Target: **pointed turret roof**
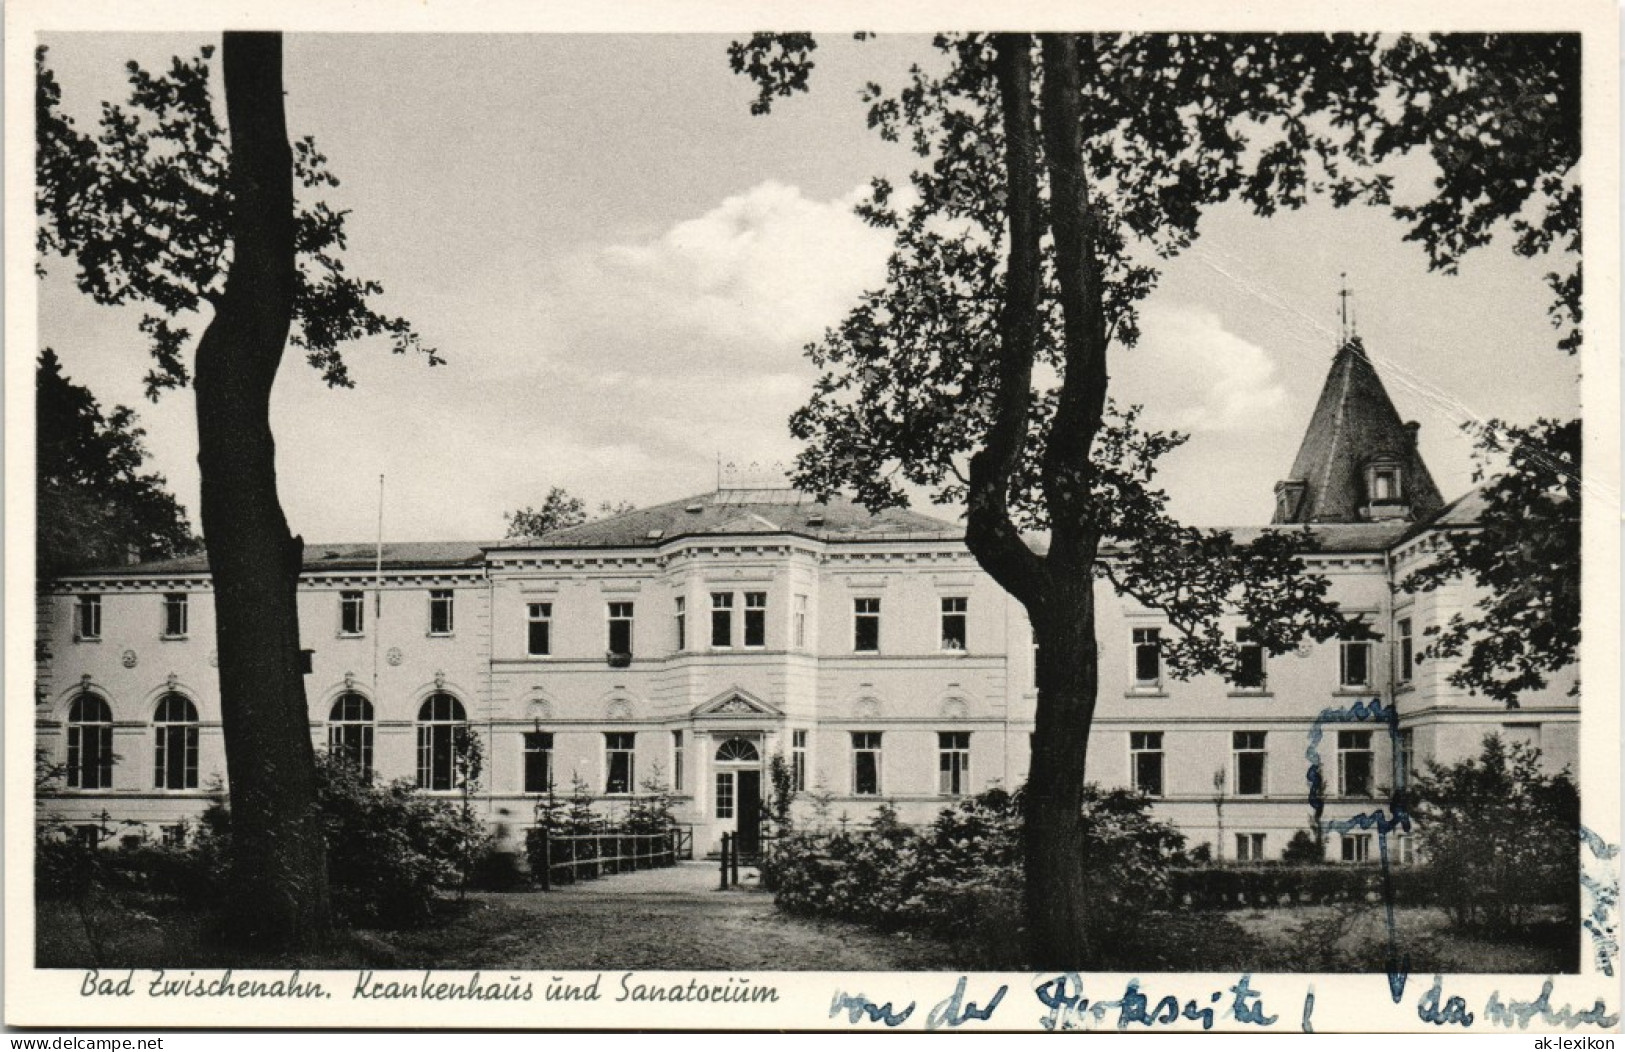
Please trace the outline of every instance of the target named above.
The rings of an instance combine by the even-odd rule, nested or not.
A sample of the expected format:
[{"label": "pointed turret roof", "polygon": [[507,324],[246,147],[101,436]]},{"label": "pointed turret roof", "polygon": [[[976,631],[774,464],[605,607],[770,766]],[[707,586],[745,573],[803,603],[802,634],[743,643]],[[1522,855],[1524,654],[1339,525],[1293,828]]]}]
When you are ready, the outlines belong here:
[{"label": "pointed turret roof", "polygon": [[1348,523],[1397,518],[1414,521],[1429,518],[1442,509],[1444,501],[1415,445],[1418,425],[1403,421],[1386,391],[1358,336],[1348,338],[1337,352],[1288,479],[1277,484],[1274,523]]}]

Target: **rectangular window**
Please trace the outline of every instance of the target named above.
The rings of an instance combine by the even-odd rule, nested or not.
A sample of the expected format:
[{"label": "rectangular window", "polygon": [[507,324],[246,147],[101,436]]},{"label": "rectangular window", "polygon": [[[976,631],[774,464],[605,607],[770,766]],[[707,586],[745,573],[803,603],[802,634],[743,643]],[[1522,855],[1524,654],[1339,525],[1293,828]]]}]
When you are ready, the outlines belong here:
[{"label": "rectangular window", "polygon": [[430,595],[429,622],[429,635],[451,635],[454,631],[454,599],[452,590],[431,590]]},{"label": "rectangular window", "polygon": [[83,641],[95,641],[101,639],[101,595],[82,595],[77,597],[75,605],[75,639]]},{"label": "rectangular window", "polygon": [[362,591],[345,591],[340,593],[340,634],[346,636],[358,636],[364,634],[365,620],[365,597]]},{"label": "rectangular window", "polygon": [[939,732],[939,795],[959,796],[969,791],[970,736],[969,732]]},{"label": "rectangular window", "polygon": [[1265,833],[1239,833],[1235,836],[1236,852],[1236,860],[1242,862],[1255,862],[1264,860]]},{"label": "rectangular window", "polygon": [[732,623],[733,593],[711,593],[712,609],[711,646],[715,648],[726,648],[732,646]]},{"label": "rectangular window", "polygon": [[67,788],[89,790],[107,789],[112,787],[113,746],[111,722],[71,721],[68,727]]},{"label": "rectangular window", "polygon": [[734,818],[734,801],[735,775],[733,771],[721,771],[716,774],[715,812],[717,818]]},{"label": "rectangular window", "polygon": [[806,647],[806,636],[808,597],[803,594],[796,594],[794,598],[794,619],[793,630],[794,646],[799,649]]},{"label": "rectangular window", "polygon": [[1410,784],[1415,773],[1415,752],[1414,729],[1406,728],[1399,731],[1398,746],[1395,759],[1396,763],[1395,785],[1405,786]]},{"label": "rectangular window", "polygon": [[684,769],[684,732],[680,730],[672,731],[673,745],[673,790],[679,792],[683,791],[685,774]]},{"label": "rectangular window", "polygon": [[1135,687],[1160,687],[1161,676],[1160,628],[1133,628],[1132,634],[1134,657]]},{"label": "rectangular window", "polygon": [[1263,690],[1266,685],[1266,668],[1264,647],[1257,641],[1256,632],[1248,627],[1237,628],[1236,637],[1238,651],[1235,684],[1237,688],[1247,690]]},{"label": "rectangular window", "polygon": [[1266,746],[1266,732],[1256,731],[1235,731],[1233,735],[1233,747],[1235,770],[1235,791],[1237,796],[1260,796],[1265,794]]},{"label": "rectangular window", "polygon": [[1372,731],[1338,731],[1339,794],[1346,797],[1371,797],[1374,793],[1374,768],[1372,748]]},{"label": "rectangular window", "polygon": [[610,794],[628,794],[632,792],[635,782],[635,733],[606,733],[606,774],[605,793]]},{"label": "rectangular window", "polygon": [[792,789],[797,792],[805,791],[807,784],[806,776],[807,760],[807,738],[808,732],[804,730],[794,730],[792,734],[792,748],[791,767]]},{"label": "rectangular window", "polygon": [[876,597],[867,597],[854,599],[854,650],[858,652],[878,652],[880,635],[880,599]]},{"label": "rectangular window", "polygon": [[856,795],[879,795],[881,791],[881,732],[852,732],[854,781],[853,790]]},{"label": "rectangular window", "polygon": [[187,826],[183,824],[168,824],[160,826],[160,842],[164,847],[177,849],[186,847]]},{"label": "rectangular window", "polygon": [[527,603],[527,654],[532,657],[549,656],[551,652],[551,603]]},{"label": "rectangular window", "polygon": [[1130,738],[1132,787],[1150,797],[1160,797],[1164,795],[1163,762],[1163,732],[1131,732]]},{"label": "rectangular window", "polygon": [[554,735],[550,732],[533,731],[524,733],[524,791],[530,793],[544,793],[553,789],[552,758]]},{"label": "rectangular window", "polygon": [[1342,861],[1353,863],[1365,863],[1372,860],[1372,833],[1343,833],[1341,839],[1341,853]]},{"label": "rectangular window", "polygon": [[1414,842],[1411,834],[1396,834],[1398,849],[1397,853],[1399,863],[1407,865],[1414,864],[1415,860]]},{"label": "rectangular window", "polygon": [[680,653],[687,649],[686,632],[686,598],[680,596],[674,598],[674,614],[676,649]]},{"label": "rectangular window", "polygon": [[630,602],[610,602],[608,606],[608,650],[609,654],[631,656],[633,652],[633,624],[634,604]]},{"label": "rectangular window", "polygon": [[968,597],[943,597],[941,601],[941,628],[940,649],[947,651],[965,651],[967,647],[967,631]]},{"label": "rectangular window", "polygon": [[1414,660],[1412,622],[1411,618],[1402,618],[1397,621],[1398,651],[1398,680],[1402,683],[1408,683],[1412,680]]},{"label": "rectangular window", "polygon": [[1369,687],[1371,683],[1370,671],[1371,665],[1370,660],[1371,644],[1367,641],[1342,641],[1340,649],[1340,684],[1344,689]]},{"label": "rectangular window", "polygon": [[198,785],[198,726],[194,723],[160,723],[156,725],[155,744],[155,788],[171,790],[197,789]]},{"label": "rectangular window", "polygon": [[168,638],[185,638],[188,633],[188,596],[184,594],[165,594],[163,601],[164,616],[163,627],[163,637]]},{"label": "rectangular window", "polygon": [[756,592],[745,593],[744,632],[744,646],[760,648],[765,646],[765,626],[767,598],[766,593]]}]

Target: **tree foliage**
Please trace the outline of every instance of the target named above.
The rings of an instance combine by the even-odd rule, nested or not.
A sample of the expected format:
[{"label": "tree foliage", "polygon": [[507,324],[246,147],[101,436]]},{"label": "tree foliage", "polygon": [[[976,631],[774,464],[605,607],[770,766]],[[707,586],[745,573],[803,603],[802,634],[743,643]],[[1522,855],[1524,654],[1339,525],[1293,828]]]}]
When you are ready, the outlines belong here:
[{"label": "tree foliage", "polygon": [[589,514],[586,503],[583,499],[572,495],[561,487],[553,486],[549,491],[540,508],[528,506],[503,515],[507,525],[506,538],[538,537],[555,531],[583,524],[594,519],[612,516],[635,510],[635,506],[627,502],[601,502],[595,515]]},{"label": "tree foliage", "polygon": [[1573,354],[1582,344],[1581,188],[1578,166],[1581,154],[1581,39],[1577,33],[1502,33],[1401,36],[1388,42],[1380,54],[1380,82],[1391,103],[1375,110],[1362,134],[1350,143],[1354,156],[1374,165],[1414,150],[1424,150],[1438,172],[1429,197],[1419,202],[1390,200],[1391,179],[1372,184],[1369,201],[1392,206],[1393,215],[1410,226],[1405,238],[1422,243],[1432,267],[1453,274],[1465,253],[1489,243],[1498,231],[1510,230],[1515,253],[1531,258],[1555,251],[1566,254],[1563,264],[1545,279],[1555,295],[1548,314],[1561,333],[1557,346]]},{"label": "tree foliage", "polygon": [[[797,482],[823,495],[847,488],[872,509],[906,503],[908,485],[925,488],[938,503],[1005,504],[1011,528],[1027,533],[1054,530],[1058,511],[1113,552],[1093,568],[1134,597],[1167,611],[1177,631],[1164,640],[1172,670],[1185,676],[1207,667],[1233,673],[1237,653],[1216,622],[1226,606],[1250,619],[1272,654],[1292,649],[1306,635],[1319,640],[1360,632],[1326,601],[1326,582],[1303,574],[1297,555],[1313,546],[1306,535],[1274,533],[1243,544],[1227,532],[1194,530],[1174,522],[1153,479],[1158,458],[1186,439],[1141,428],[1138,407],[1115,407],[1105,398],[1105,345],[1132,346],[1139,336],[1137,305],[1156,285],[1155,259],[1176,254],[1196,239],[1204,209],[1235,198],[1262,215],[1299,206],[1318,190],[1350,201],[1379,190],[1377,182],[1346,160],[1348,138],[1369,124],[1379,89],[1373,38],[1345,35],[1097,34],[1079,40],[1073,107],[1079,133],[1077,177],[1084,185],[1092,258],[1060,264],[1057,235],[1039,244],[1030,350],[1007,359],[1013,244],[1010,161],[993,36],[943,34],[933,41],[943,61],[915,67],[901,92],[866,87],[870,126],[886,139],[905,142],[921,159],[906,195],[877,179],[859,214],[896,236],[884,287],[867,292],[844,320],[808,351],[821,374],[810,402],[792,417],[792,432],[808,444],[797,460]],[[806,41],[760,33],[731,51],[734,68],[756,78],[758,111],[806,86]],[[1038,228],[1051,227],[1067,210],[1053,208],[1055,143],[1034,135],[1031,163]],[[972,462],[988,446],[1011,446],[1007,477],[990,479],[980,499],[972,490]],[[1075,306],[1069,323],[1063,282],[1087,268],[1098,278],[1099,317]],[[1102,361],[1087,366],[1075,349],[1093,324]],[[1037,94],[1056,81],[1046,64],[1022,87]],[[1077,494],[1064,475],[1075,471],[1085,492]],[[1059,419],[1065,441],[1051,441]]]},{"label": "tree foliage", "polygon": [[147,454],[135,411],[121,405],[105,415],[93,392],[65,376],[58,356],[48,347],[38,359],[36,371],[36,569],[41,577],[54,576],[72,569],[121,563],[132,555],[147,560],[195,552],[199,545],[184,509],[167,490],[164,475],[144,471]]},{"label": "tree foliage", "polygon": [[1479,756],[1450,766],[1430,764],[1428,773],[1414,782],[1410,791],[1416,834],[1438,898],[1461,926],[1503,928],[1529,922],[1533,907],[1549,900],[1552,889],[1565,889],[1570,902],[1578,901],[1580,808],[1578,790],[1567,772],[1547,776],[1541,769],[1539,750],[1492,735],[1485,739]]},{"label": "tree foliage", "polygon": [[[149,397],[190,382],[191,319],[221,304],[232,249],[231,220],[233,201],[227,131],[218,118],[209,87],[212,46],[188,59],[174,57],[168,70],[153,72],[128,62],[130,93],[124,104],[103,103],[96,134],[85,134],[63,110],[61,90],[42,46],[36,50],[37,253],[41,260],[56,255],[72,260],[78,288],[100,305],[141,305],[141,327],[154,363],[145,377]],[[345,342],[369,336],[387,336],[395,353],[423,353],[431,365],[443,362],[403,318],[380,314],[369,302],[384,290],[377,282],[355,278],[344,264],[347,213],[308,197],[339,184],[312,138],[294,142],[294,176],[301,199],[295,213],[297,268],[291,341],[332,386],[353,385],[341,350]]]},{"label": "tree foliage", "polygon": [[[1459,661],[1449,675],[1449,682],[1516,707],[1521,694],[1543,688],[1552,675],[1572,665],[1577,654],[1581,629],[1581,434],[1579,421],[1542,420],[1527,428],[1492,421],[1480,431],[1474,481],[1483,484],[1476,498],[1483,503],[1473,522],[1442,533],[1442,546],[1433,561],[1401,582],[1406,592],[1431,592],[1460,579],[1470,582],[1483,592],[1470,611],[1454,613],[1446,624],[1428,628],[1432,638],[1422,656]],[[1505,468],[1485,482],[1497,461]]]}]

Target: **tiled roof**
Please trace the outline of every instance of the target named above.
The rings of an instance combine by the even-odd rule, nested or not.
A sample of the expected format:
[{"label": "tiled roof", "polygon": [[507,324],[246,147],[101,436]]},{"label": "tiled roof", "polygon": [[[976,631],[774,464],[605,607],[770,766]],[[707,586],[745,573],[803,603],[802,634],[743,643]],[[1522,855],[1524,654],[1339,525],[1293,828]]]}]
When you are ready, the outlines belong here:
[{"label": "tiled roof", "polygon": [[[382,567],[393,570],[439,568],[474,567],[483,563],[483,550],[494,542],[437,542],[385,542],[382,547]],[[303,572],[372,570],[378,555],[378,546],[373,542],[332,544],[308,543],[304,547]],[[183,575],[208,573],[209,567],[206,552],[179,558],[82,570],[65,575],[73,577],[123,575]]]},{"label": "tiled roof", "polygon": [[1401,488],[1413,522],[1431,518],[1445,503],[1416,447],[1415,439],[1393,404],[1358,337],[1346,341],[1337,352],[1288,479],[1305,487],[1302,498],[1290,513],[1277,506],[1273,522],[1360,523],[1366,500],[1365,468],[1373,459],[1386,458],[1398,463],[1402,469]]},{"label": "tiled roof", "polygon": [[834,543],[894,540],[962,540],[964,532],[961,526],[904,509],[889,509],[877,514],[842,498],[820,503],[810,496],[792,489],[726,489],[621,514],[536,537],[507,540],[492,546],[497,549],[622,548],[655,547],[680,537],[793,534]]}]

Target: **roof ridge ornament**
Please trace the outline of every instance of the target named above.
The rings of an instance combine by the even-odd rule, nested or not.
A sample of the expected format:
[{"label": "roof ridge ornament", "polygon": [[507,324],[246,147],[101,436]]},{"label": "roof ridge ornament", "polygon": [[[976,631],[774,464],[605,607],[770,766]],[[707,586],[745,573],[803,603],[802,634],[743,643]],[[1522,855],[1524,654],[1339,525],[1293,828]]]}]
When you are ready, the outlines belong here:
[{"label": "roof ridge ornament", "polygon": [[782,490],[791,488],[786,464],[782,461],[756,462],[743,463],[734,461],[725,461],[718,460],[718,491],[737,490]]}]

